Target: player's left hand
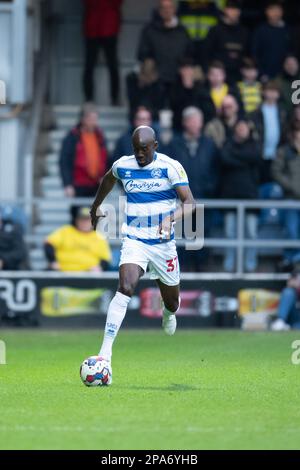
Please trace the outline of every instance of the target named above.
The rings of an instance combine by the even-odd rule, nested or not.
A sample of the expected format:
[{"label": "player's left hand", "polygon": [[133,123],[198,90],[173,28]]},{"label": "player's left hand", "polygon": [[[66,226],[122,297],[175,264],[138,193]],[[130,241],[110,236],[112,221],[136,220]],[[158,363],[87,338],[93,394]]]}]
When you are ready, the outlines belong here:
[{"label": "player's left hand", "polygon": [[165,217],[160,224],[159,227],[158,231],[158,235],[161,240],[164,239],[170,239],[171,236],[172,226],[173,225],[170,217]]},{"label": "player's left hand", "polygon": [[106,216],[104,213],[103,214],[99,208],[99,207],[92,206],[90,210],[91,221],[93,229],[96,230],[99,219]]}]

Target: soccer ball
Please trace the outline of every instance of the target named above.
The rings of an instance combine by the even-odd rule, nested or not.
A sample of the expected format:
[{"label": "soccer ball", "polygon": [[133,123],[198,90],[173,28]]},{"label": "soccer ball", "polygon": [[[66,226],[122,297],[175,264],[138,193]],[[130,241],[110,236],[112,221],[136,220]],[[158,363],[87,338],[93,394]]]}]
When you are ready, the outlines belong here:
[{"label": "soccer ball", "polygon": [[92,356],[84,360],[80,368],[80,375],[81,379],[85,385],[89,387],[94,386],[104,386],[112,384],[112,376],[110,364],[104,359],[97,356]]}]

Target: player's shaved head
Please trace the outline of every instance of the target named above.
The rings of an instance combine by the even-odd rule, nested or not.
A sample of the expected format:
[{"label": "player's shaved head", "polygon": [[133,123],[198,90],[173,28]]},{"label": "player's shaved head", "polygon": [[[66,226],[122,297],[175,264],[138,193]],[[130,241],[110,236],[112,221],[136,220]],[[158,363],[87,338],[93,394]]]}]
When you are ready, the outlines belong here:
[{"label": "player's shaved head", "polygon": [[153,161],[154,155],[156,149],[158,144],[157,144],[155,132],[151,127],[147,126],[138,126],[134,131],[132,135],[132,141],[134,152],[138,165],[142,167],[147,165]]},{"label": "player's shaved head", "polygon": [[147,126],[138,126],[134,131],[132,135],[132,138],[133,142],[138,140],[141,141],[146,142],[148,143],[152,141],[155,142],[156,140],[156,136],[154,131],[151,127]]}]

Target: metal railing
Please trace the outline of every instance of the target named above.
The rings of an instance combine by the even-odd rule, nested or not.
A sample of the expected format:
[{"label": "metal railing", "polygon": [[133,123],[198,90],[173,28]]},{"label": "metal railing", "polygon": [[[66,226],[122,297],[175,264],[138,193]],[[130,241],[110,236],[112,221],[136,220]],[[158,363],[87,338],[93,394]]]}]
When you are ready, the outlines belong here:
[{"label": "metal railing", "polygon": [[[244,274],[244,255],[245,249],[250,247],[259,248],[276,248],[283,249],[289,248],[300,249],[300,240],[291,240],[286,238],[278,240],[266,239],[247,239],[245,232],[245,219],[247,211],[255,209],[258,210],[267,208],[284,210],[289,209],[300,210],[300,202],[288,200],[250,200],[206,200],[197,202],[204,205],[205,210],[212,209],[217,209],[235,211],[237,215],[237,234],[235,239],[219,238],[205,238],[204,243],[204,247],[217,248],[235,248],[237,251],[237,265],[236,274],[239,276]],[[93,199],[83,198],[76,198],[48,199],[44,198],[28,197],[29,198],[18,199],[14,201],[0,201],[0,204],[8,203],[29,208],[32,215],[34,208],[46,202],[57,204],[57,208],[61,207],[66,209],[74,205],[91,205]],[[40,245],[43,240],[43,236],[34,233],[34,227],[30,222],[25,238],[28,243]],[[121,238],[109,239],[111,246],[119,246],[121,242]],[[177,241],[177,246],[184,246],[186,241],[183,239]],[[195,239],[193,242],[189,242],[190,245],[194,243],[197,244],[199,240]]]}]

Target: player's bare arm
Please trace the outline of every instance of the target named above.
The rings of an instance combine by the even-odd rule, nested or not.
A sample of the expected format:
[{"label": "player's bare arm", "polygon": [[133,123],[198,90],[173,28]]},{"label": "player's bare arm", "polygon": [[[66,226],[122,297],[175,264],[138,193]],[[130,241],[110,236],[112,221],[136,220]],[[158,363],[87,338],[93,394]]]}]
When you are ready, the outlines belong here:
[{"label": "player's bare arm", "polygon": [[194,212],[196,208],[196,204],[193,196],[189,186],[185,185],[183,186],[177,186],[176,189],[177,194],[181,202],[181,206],[177,208],[173,215],[165,217],[162,221],[159,227],[159,236],[161,237],[170,238],[173,224],[174,223],[184,218],[190,216]]},{"label": "player's bare arm", "polygon": [[102,180],[97,191],[95,198],[90,210],[91,220],[94,230],[96,230],[97,224],[100,218],[105,216],[105,214],[101,213],[100,209],[98,209],[106,197],[111,191],[116,183],[116,179],[113,174],[111,168],[105,175]]}]

